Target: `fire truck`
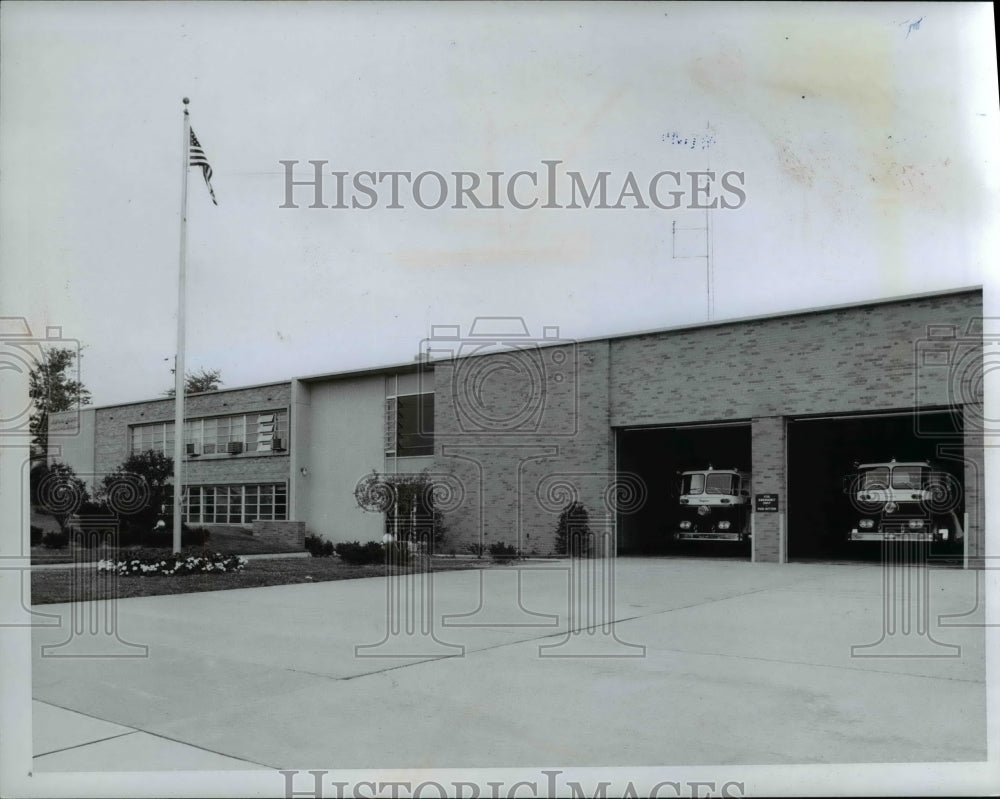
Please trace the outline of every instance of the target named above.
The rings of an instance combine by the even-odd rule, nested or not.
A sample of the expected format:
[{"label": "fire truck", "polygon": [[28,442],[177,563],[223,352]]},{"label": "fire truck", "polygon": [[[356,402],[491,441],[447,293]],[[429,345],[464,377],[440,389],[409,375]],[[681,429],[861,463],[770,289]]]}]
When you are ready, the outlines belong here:
[{"label": "fire truck", "polygon": [[848,478],[848,490],[857,519],[848,535],[851,542],[893,540],[953,542],[964,537],[956,512],[961,499],[961,487],[955,478],[929,461],[891,461],[856,464],[856,472]]},{"label": "fire truck", "polygon": [[679,499],[680,517],[673,537],[677,540],[690,540],[747,541],[750,536],[750,473],[734,469],[714,469],[711,465],[706,469],[681,472],[680,495]]}]

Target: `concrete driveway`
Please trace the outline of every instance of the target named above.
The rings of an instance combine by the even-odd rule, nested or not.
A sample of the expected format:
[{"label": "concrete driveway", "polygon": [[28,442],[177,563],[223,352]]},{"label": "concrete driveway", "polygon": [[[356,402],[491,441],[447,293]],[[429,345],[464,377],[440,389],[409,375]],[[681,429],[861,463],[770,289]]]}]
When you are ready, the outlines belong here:
[{"label": "concrete driveway", "polygon": [[[431,586],[422,578],[370,579],[122,600],[109,616],[99,602],[76,607],[78,623],[102,619],[104,633],[69,636],[70,605],[42,607],[64,615],[63,627],[34,629],[33,676],[36,770],[235,768],[497,767],[534,765],[767,764],[983,760],[986,752],[983,608],[977,607],[976,572],[907,569],[886,598],[883,569],[873,565],[754,564],[726,560],[622,558],[570,567],[569,561],[433,575]],[[568,636],[568,624],[589,629]]]}]

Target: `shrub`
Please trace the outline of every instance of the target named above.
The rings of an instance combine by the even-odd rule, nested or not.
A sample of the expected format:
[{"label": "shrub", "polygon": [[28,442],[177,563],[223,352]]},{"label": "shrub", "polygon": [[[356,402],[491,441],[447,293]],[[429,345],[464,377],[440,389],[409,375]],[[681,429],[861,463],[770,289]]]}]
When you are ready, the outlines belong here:
[{"label": "shrub", "polygon": [[560,514],[557,524],[555,539],[555,547],[557,554],[563,555],[572,554],[579,556],[588,556],[591,552],[591,533],[589,529],[589,515],[583,503],[573,501]]},{"label": "shrub", "polygon": [[503,542],[495,542],[488,547],[489,552],[494,561],[500,562],[515,559],[519,556],[517,548],[512,545],[509,545]]},{"label": "shrub", "polygon": [[473,543],[466,546],[468,552],[478,558],[482,558],[485,548],[482,543]]},{"label": "shrub", "polygon": [[44,532],[41,527],[34,525],[30,525],[30,546],[37,546],[41,544]]},{"label": "shrub", "polygon": [[[133,538],[138,538],[138,543],[144,547],[173,549],[173,541],[172,521],[168,519],[168,524],[159,530],[148,530]],[[205,547],[210,537],[210,531],[203,527],[192,528],[186,524],[182,524],[181,531],[181,548],[192,547]]]},{"label": "shrub", "polygon": [[309,532],[305,538],[305,549],[310,552],[313,557],[331,557],[334,553],[334,544],[330,541]]},{"label": "shrub", "polygon": [[164,576],[242,571],[247,562],[246,558],[233,555],[225,556],[220,553],[208,556],[187,556],[171,555],[164,557],[134,557],[127,559],[98,561],[97,572],[105,574],[113,573],[123,576]]},{"label": "shrub", "polygon": [[51,549],[58,549],[65,548],[69,542],[69,535],[68,531],[61,531],[59,532],[49,532],[44,534],[41,539],[42,546]]},{"label": "shrub", "polygon": [[346,563],[360,565],[385,562],[385,550],[381,543],[375,542],[369,542],[363,545],[356,541],[355,542],[339,543],[335,545],[335,550],[338,556]]},{"label": "shrub", "polygon": [[383,513],[384,517],[384,529],[401,541],[411,541],[421,544],[429,553],[443,550],[447,537],[448,529],[443,511],[434,507],[435,485],[428,470],[417,473],[381,474],[374,470],[359,481],[354,490],[355,499],[359,507],[366,511]]}]

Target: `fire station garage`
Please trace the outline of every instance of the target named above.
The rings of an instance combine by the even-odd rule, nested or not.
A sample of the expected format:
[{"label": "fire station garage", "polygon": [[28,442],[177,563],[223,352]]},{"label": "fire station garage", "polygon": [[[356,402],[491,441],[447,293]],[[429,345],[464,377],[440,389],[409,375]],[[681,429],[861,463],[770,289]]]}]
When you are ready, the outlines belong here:
[{"label": "fire station garage", "polygon": [[[945,411],[905,412],[792,419],[787,424],[788,494],[788,556],[790,560],[879,560],[882,556],[881,528],[889,532],[897,520],[905,520],[907,531],[901,538],[927,544],[933,557],[949,560],[961,558],[964,548],[965,511],[964,506],[965,461],[961,415]],[[851,535],[865,518],[872,524],[867,539]],[[875,494],[894,489],[894,507]],[[920,526],[936,517],[941,523],[932,530]],[[867,488],[870,498],[859,502]],[[937,514],[926,513],[933,507]]]},{"label": "fire station garage", "polygon": [[[749,474],[751,462],[751,427],[748,421],[736,423],[644,428],[625,428],[617,432],[617,451],[619,468],[640,478],[647,487],[647,500],[635,513],[622,515],[619,521],[619,551],[624,554],[652,554],[750,558],[750,543],[741,526],[750,498],[731,493],[732,481],[724,478],[731,473]],[[686,519],[681,499],[690,495],[683,489],[692,487],[689,475],[707,474],[709,470],[720,476],[709,485],[694,485],[701,495],[718,498],[718,502],[705,508],[722,511],[724,500],[737,514],[704,512],[700,518]],[[717,521],[730,524],[725,530],[719,531]]]},{"label": "fire station garage", "polygon": [[[621,554],[716,555],[723,553],[769,562],[796,560],[861,560],[878,558],[884,540],[922,542],[935,555],[975,560],[983,554],[982,292],[977,288],[625,336],[609,340],[609,409],[615,465],[620,477],[638,476],[647,487],[645,506],[617,517],[618,547]],[[752,541],[740,536],[741,520],[733,515],[726,531],[713,521],[742,504],[750,511]],[[714,473],[685,475],[711,466]]]}]

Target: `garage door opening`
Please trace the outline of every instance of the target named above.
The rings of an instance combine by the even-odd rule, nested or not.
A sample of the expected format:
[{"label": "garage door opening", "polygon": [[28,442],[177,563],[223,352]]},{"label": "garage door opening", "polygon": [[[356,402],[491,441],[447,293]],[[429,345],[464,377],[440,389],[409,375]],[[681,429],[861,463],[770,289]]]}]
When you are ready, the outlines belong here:
[{"label": "garage door opening", "polygon": [[932,557],[961,558],[964,520],[964,469],[961,415],[943,411],[788,420],[787,433],[788,503],[788,556],[790,560],[841,560],[880,561],[884,535],[891,535],[911,546],[929,546]]},{"label": "garage door opening", "polygon": [[[744,535],[745,509],[750,499],[748,491],[751,460],[751,429],[748,422],[715,425],[629,428],[617,430],[617,454],[618,470],[637,474],[647,486],[647,501],[637,512],[618,517],[618,548],[620,554],[750,558],[750,540]],[[684,472],[696,473],[685,478]]]}]

